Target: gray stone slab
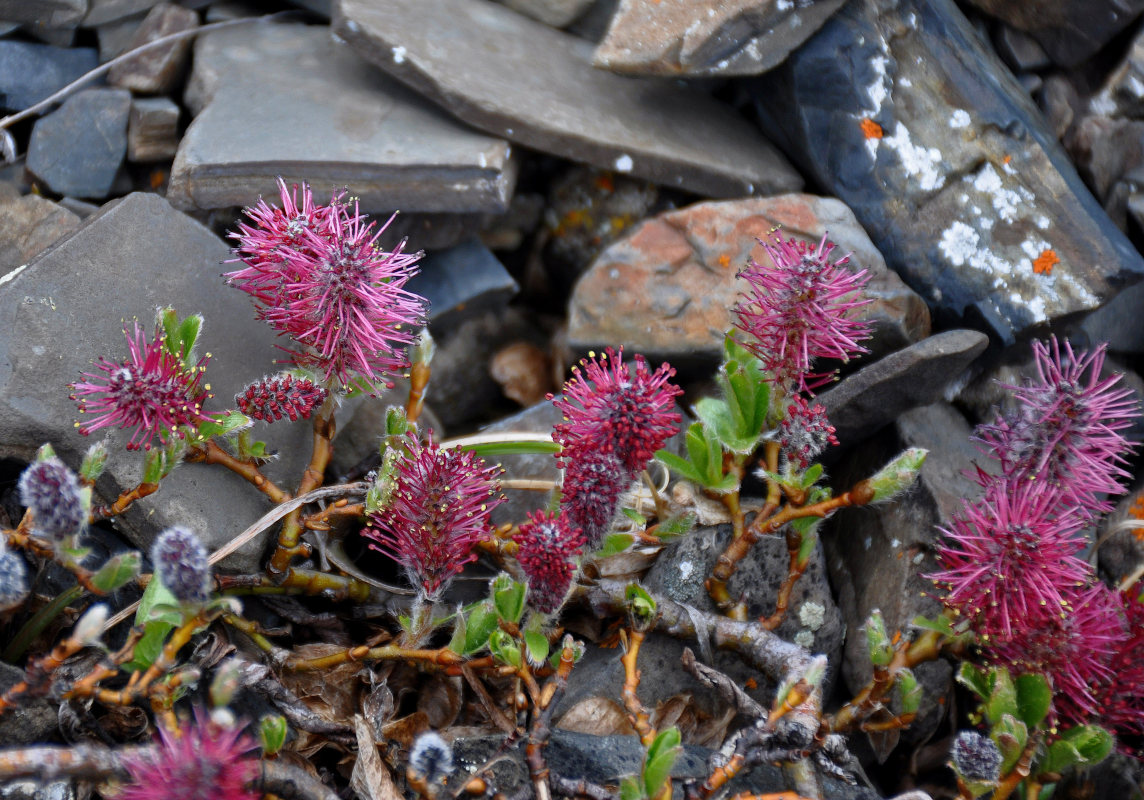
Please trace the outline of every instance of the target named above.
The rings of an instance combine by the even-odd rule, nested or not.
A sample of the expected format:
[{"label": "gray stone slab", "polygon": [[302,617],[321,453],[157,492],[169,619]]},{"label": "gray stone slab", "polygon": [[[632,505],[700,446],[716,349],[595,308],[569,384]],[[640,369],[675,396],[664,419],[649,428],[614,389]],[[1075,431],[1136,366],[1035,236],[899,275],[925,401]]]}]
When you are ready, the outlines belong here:
[{"label": "gray stone slab", "polygon": [[132,162],[139,163],[159,161],[171,158],[175,155],[178,144],[178,123],[180,111],[177,105],[167,97],[137,98],[132,100],[128,128],[127,158]]},{"label": "gray stone slab", "polygon": [[[173,304],[181,314],[202,313],[205,319],[200,350],[214,354],[206,370],[215,398],[206,408],[217,411],[233,405],[232,398],[246,383],[275,369],[273,362],[282,356],[272,329],[255,320],[248,298],[218,277],[229,250],[217,236],[155,195],[137,193],[104,207],[77,231],[16,272],[7,275],[0,286],[0,325],[21,335],[0,340],[0,443],[6,456],[28,459],[40,444],[50,441],[64,460],[74,466],[97,436],[83,437],[72,427],[78,413],[66,387],[100,355],[116,360],[127,357],[123,321],[137,318],[150,333],[155,307]],[[137,547],[146,548],[155,532],[176,523],[193,528],[211,549],[217,549],[269,509],[269,502],[251,486],[219,467],[185,463],[164,480],[159,492],[141,501],[118,520],[121,529]],[[255,433],[283,456],[265,467],[271,479],[293,486],[309,458],[310,426],[278,424],[258,427]],[[125,452],[126,432],[114,431],[108,471],[96,486],[100,496],[111,499],[140,480],[141,454]],[[266,540],[258,539],[224,562],[224,568],[256,572]]]},{"label": "gray stone slab", "polygon": [[776,66],[791,52],[812,36],[846,0],[803,0],[797,4],[786,0],[621,0],[607,32],[594,54],[594,65],[624,74],[679,76],[719,76],[756,75]]},{"label": "gray stone slab", "polygon": [[[191,39],[184,39],[156,49],[152,49],[114,66],[107,77],[110,84],[145,94],[161,94],[173,89],[187,62],[191,46]],[[196,28],[199,24],[198,13],[165,1],[152,8],[134,33],[127,49],[140,47],[163,37]]]},{"label": "gray stone slab", "polygon": [[937,402],[988,344],[988,338],[980,332],[969,330],[953,330],[935,335],[880,360],[847,377],[834,387],[818,396],[820,402],[826,409],[841,444],[851,446],[871,435],[909,409]]},{"label": "gray stone slab", "polygon": [[46,198],[35,194],[21,195],[17,187],[9,183],[1,183],[0,188],[0,276],[26,263],[60,238],[78,228],[80,220],[77,215]]},{"label": "gray stone slab", "polygon": [[1095,200],[1025,92],[981,41],[952,0],[855,0],[833,16],[819,32],[777,69],[755,80],[756,103],[766,127],[821,184],[850,207],[890,265],[931,305],[937,327],[978,327],[1009,343],[1039,326],[1094,309],[1124,286],[1144,277],[1144,261]]},{"label": "gray stone slab", "polygon": [[36,122],[29,144],[26,164],[28,171],[55,193],[102,200],[111,194],[127,150],[127,130],[131,101],[130,92],[120,89],[87,89],[69,97],[59,109]]},{"label": "gray stone slab", "polygon": [[492,251],[475,238],[448,249],[427,253],[420,263],[421,272],[408,282],[408,289],[428,299],[431,304],[429,319],[432,331],[448,330],[466,319],[506,304],[519,290],[519,286]]},{"label": "gray stone slab", "polygon": [[570,24],[586,12],[594,0],[498,0],[512,9],[553,27],[562,28]]},{"label": "gray stone slab", "polygon": [[[860,509],[842,509],[825,523],[822,539],[827,555],[827,564],[848,631],[842,672],[848,688],[855,693],[869,680],[872,670],[862,627],[873,609],[881,609],[888,632],[907,631],[915,616],[939,614],[941,605],[932,595],[933,584],[921,576],[937,569],[935,550],[940,534],[937,526],[948,526],[964,500],[980,495],[980,487],[964,474],[980,456],[970,440],[971,426],[957,410],[944,402],[905,411],[885,433],[855,450],[833,471],[840,491],[871,475],[908,446],[928,449],[928,456],[913,487],[890,502]],[[902,733],[906,742],[926,741],[948,712],[942,701],[952,684],[950,663],[939,660],[919,665],[916,671],[925,691],[917,720]]]},{"label": "gray stone slab", "polygon": [[802,180],[770,143],[729,108],[694,90],[663,82],[634,80],[592,68],[590,44],[484,0],[338,0],[334,10],[334,29],[362,55],[470,124],[533,148],[702,194],[720,197],[798,190]]},{"label": "gray stone slab", "polygon": [[175,207],[206,209],[254,204],[260,195],[277,196],[277,176],[289,182],[308,181],[319,196],[346,185],[367,211],[498,212],[506,209],[515,183],[517,164],[506,141],[470,130],[332,40],[328,27],[266,24],[221,31],[200,37],[196,44],[193,73],[188,93],[192,109],[202,109],[183,137],[173,166],[168,196]]},{"label": "gray stone slab", "polygon": [[75,28],[81,21],[88,10],[88,0],[0,0],[0,19],[16,22],[35,27],[50,28]]},{"label": "gray stone slab", "polygon": [[89,0],[89,8],[83,22],[83,27],[93,27],[148,11],[161,0]]},{"label": "gray stone slab", "polygon": [[22,110],[44,99],[98,65],[98,53],[92,48],[59,48],[48,45],[8,40],[0,41],[0,106],[10,111]]}]

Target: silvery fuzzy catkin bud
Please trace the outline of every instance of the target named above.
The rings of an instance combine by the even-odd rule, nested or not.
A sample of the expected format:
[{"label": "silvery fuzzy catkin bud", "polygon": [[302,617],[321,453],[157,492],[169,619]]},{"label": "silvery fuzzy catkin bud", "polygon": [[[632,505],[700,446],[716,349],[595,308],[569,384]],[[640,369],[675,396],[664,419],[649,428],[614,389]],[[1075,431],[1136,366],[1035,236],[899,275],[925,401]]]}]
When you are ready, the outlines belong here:
[{"label": "silvery fuzzy catkin bud", "polygon": [[957,736],[953,744],[951,754],[954,768],[963,779],[976,783],[993,782],[999,780],[1002,755],[997,746],[991,739],[973,731],[962,731]]},{"label": "silvery fuzzy catkin bud", "polygon": [[33,511],[34,531],[57,544],[79,533],[86,521],[87,510],[83,501],[80,484],[74,473],[56,457],[50,457],[32,464],[21,475],[18,485],[21,503]]},{"label": "silvery fuzzy catkin bud", "polygon": [[91,606],[78,621],[73,629],[72,638],[82,643],[86,646],[93,646],[100,642],[104,628],[109,616],[109,607],[102,602]]},{"label": "silvery fuzzy catkin bud", "polygon": [[211,583],[207,551],[192,531],[182,527],[172,527],[162,532],[152,548],[151,556],[155,572],[162,584],[180,602],[189,604],[204,603],[209,598]]},{"label": "silvery fuzzy catkin bud", "polygon": [[430,785],[443,783],[453,771],[453,754],[450,745],[438,734],[430,731],[420,735],[413,744],[409,759],[408,768],[419,779]]},{"label": "silvery fuzzy catkin bud", "polygon": [[15,552],[4,550],[0,552],[0,611],[5,611],[22,604],[29,594],[26,564],[21,556]]}]

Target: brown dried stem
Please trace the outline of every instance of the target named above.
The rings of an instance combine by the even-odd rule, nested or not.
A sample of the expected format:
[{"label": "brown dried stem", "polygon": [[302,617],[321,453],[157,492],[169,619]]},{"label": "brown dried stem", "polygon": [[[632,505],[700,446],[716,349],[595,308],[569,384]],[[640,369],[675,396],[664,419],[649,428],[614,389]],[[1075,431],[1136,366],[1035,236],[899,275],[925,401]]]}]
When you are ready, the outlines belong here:
[{"label": "brown dried stem", "polygon": [[1027,743],[1016,763],[1007,775],[1003,776],[993,792],[992,800],[1006,800],[1017,788],[1021,782],[1030,777],[1032,763],[1044,734],[1038,730],[1029,736]]},{"label": "brown dried stem", "polygon": [[736,604],[729,594],[727,583],[737,569],[737,565],[760,538],[775,533],[792,520],[814,516],[824,518],[839,508],[865,505],[873,499],[873,491],[867,481],[861,481],[850,490],[838,496],[807,506],[784,506],[766,519],[759,513],[741,537],[732,541],[718,559],[706,586],[710,596],[717,606],[733,618],[741,621],[746,619],[746,609],[743,603]]},{"label": "brown dried stem", "polygon": [[159,487],[159,483],[142,482],[135,487],[120,494],[118,498],[110,505],[99,505],[92,508],[89,514],[89,523],[93,523],[123,514],[135,501],[155,493]]},{"label": "brown dried stem", "polygon": [[280,488],[264,475],[254,462],[234,457],[212,439],[208,439],[205,443],[193,445],[183,460],[191,463],[220,464],[243,478],[269,497],[275,503],[281,503],[292,499],[290,493]]},{"label": "brown dried stem", "polygon": [[[296,494],[300,496],[320,487],[324,479],[324,473],[332,455],[332,439],[336,431],[336,425],[334,417],[336,404],[332,394],[322,405],[313,420],[313,447],[311,459],[304,473]],[[277,546],[267,567],[268,573],[275,578],[281,576],[284,582],[289,578],[290,564],[294,557],[309,555],[310,547],[299,541],[302,530],[300,509],[295,509],[285,518],[279,533]]]},{"label": "brown dried stem", "polygon": [[650,725],[650,714],[639,699],[637,694],[641,674],[637,666],[638,653],[645,636],[645,632],[633,628],[628,633],[626,650],[621,659],[624,670],[625,678],[622,690],[622,699],[630,721],[645,748],[650,747],[656,737],[656,730]]},{"label": "brown dried stem", "polygon": [[463,663],[463,657],[447,648],[433,650],[419,649],[409,649],[391,645],[372,647],[362,645],[323,656],[305,659],[296,658],[286,661],[285,668],[300,671],[320,670],[350,662],[404,659],[412,661],[419,661],[443,667],[456,666]]},{"label": "brown dried stem", "polygon": [[809,559],[800,559],[802,536],[792,528],[788,526],[785,536],[789,558],[788,573],[777,593],[775,610],[770,616],[760,619],[760,624],[768,630],[775,630],[782,623],[788,609],[791,596],[795,585],[804,572],[809,563]]},{"label": "brown dried stem", "polygon": [[0,696],[0,714],[18,704],[23,697],[36,697],[45,694],[50,687],[54,672],[67,659],[84,648],[87,644],[70,637],[60,643],[48,654],[29,664],[25,671],[25,680],[15,684]]},{"label": "brown dried stem", "polygon": [[537,800],[547,800],[551,797],[550,774],[544,755],[544,750],[550,737],[553,713],[564,693],[569,675],[574,664],[574,651],[570,644],[562,649],[560,661],[556,672],[541,694],[542,699],[534,702],[534,712],[525,754]]}]

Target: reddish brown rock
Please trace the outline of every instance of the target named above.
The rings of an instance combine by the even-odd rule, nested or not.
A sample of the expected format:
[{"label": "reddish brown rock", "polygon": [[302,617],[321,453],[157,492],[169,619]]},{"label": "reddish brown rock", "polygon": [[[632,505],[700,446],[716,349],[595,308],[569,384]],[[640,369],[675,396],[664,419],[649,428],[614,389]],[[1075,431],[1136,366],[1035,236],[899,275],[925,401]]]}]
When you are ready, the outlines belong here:
[{"label": "reddish brown rock", "polygon": [[742,286],[735,274],[752,258],[766,258],[757,241],[778,225],[789,235],[817,240],[827,231],[839,254],[851,253],[851,267],[871,272],[868,294],[875,299],[864,312],[874,322],[873,339],[867,343],[874,355],[882,355],[927,337],[931,321],[925,302],[890,269],[847,207],[838,200],[799,194],[704,203],[655,216],[637,226],[629,236],[603,251],[577,284],[570,302],[569,343],[576,349],[616,345],[670,359],[691,357],[718,358],[723,334],[732,324],[732,307]]},{"label": "reddish brown rock", "polygon": [[593,62],[596,66],[624,74],[702,76],[759,74],[777,65],[791,52],[814,34],[845,0],[804,0],[796,4],[785,0],[621,0],[604,39],[594,53]]},{"label": "reddish brown rock", "polygon": [[22,195],[12,183],[0,183],[0,275],[27,263],[46,248],[79,226],[80,220],[77,215],[46,198],[35,194]]}]

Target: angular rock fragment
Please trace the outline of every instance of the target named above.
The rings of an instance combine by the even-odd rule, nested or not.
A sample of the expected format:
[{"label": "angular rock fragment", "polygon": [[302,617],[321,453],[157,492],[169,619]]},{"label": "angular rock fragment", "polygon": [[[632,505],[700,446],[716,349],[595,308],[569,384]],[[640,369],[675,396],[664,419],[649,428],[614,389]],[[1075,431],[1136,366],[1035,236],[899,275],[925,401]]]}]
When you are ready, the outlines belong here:
[{"label": "angular rock fragment", "polygon": [[178,144],[178,134],[179,107],[167,97],[156,98],[136,98],[132,100],[128,128],[127,157],[132,163],[144,163],[164,160],[174,157]]},{"label": "angular rock fragment", "polygon": [[92,48],[60,48],[49,45],[7,40],[0,43],[0,107],[10,111],[22,110],[44,99],[78,78],[98,65],[98,53]]},{"label": "angular rock fragment", "polygon": [[109,196],[127,150],[127,127],[131,101],[130,93],[121,89],[88,89],[69,97],[58,110],[38,120],[33,130],[28,149],[26,166],[30,173],[45,184],[52,192],[85,198],[102,199]]},{"label": "angular rock fragment", "polygon": [[1056,63],[1065,67],[1075,67],[1093,55],[1144,12],[1144,0],[1023,0],[1016,2],[1009,0],[968,0],[971,4],[1017,29],[1029,33],[1045,50]]},{"label": "angular rock fragment", "polygon": [[[81,228],[24,267],[9,274],[0,289],[0,324],[21,334],[0,342],[0,450],[8,457],[28,459],[38,446],[48,441],[73,468],[98,436],[82,437],[72,425],[79,415],[67,387],[101,355],[118,362],[127,356],[123,322],[138,319],[150,336],[156,307],[174,305],[181,314],[205,314],[200,352],[213,354],[206,371],[215,399],[206,406],[209,412],[233,406],[232,395],[250,381],[274,369],[281,352],[271,328],[255,320],[247,298],[219,279],[220,263],[230,255],[226,245],[208,229],[175,210],[160,196],[138,193],[111,204],[86,221]],[[117,523],[135,545],[146,550],[157,531],[176,523],[192,528],[212,551],[223,545],[269,509],[269,502],[253,487],[220,467],[185,463],[163,481],[159,492],[136,503]],[[271,479],[292,487],[309,459],[311,432],[308,425],[277,424],[254,431],[282,456],[264,467]],[[137,485],[142,454],[125,452],[126,434],[114,431],[108,470],[96,488],[105,501]],[[259,571],[264,540],[257,540],[223,562],[224,567],[245,572]]]},{"label": "angular rock fragment", "polygon": [[147,12],[162,0],[88,0],[89,8],[83,22],[83,27],[94,27],[127,17]]},{"label": "angular rock fragment", "polygon": [[188,103],[198,114],[182,139],[172,170],[169,198],[175,207],[203,209],[251,205],[261,196],[276,197],[278,175],[288,182],[309,181],[318,195],[347,186],[365,211],[496,212],[505,210],[515,183],[517,165],[505,141],[466,129],[332,40],[325,26],[262,24],[203,35],[196,44],[193,74],[187,92]]},{"label": "angular rock fragment", "polygon": [[756,103],[769,131],[821,182],[852,209],[892,268],[928,300],[938,325],[982,327],[1007,343],[1036,326],[1098,307],[1120,288],[1144,276],[1144,261],[1094,200],[1019,85],[984,47],[952,0],[860,0],[846,6],[776,71],[755,80]]},{"label": "angular rock fragment", "polygon": [[0,187],[0,277],[17,267],[25,264],[53,243],[76,228],[80,221],[78,216],[48,199],[35,194],[21,195],[17,188],[4,182]]},{"label": "angular rock fragment", "polygon": [[73,28],[80,24],[88,10],[88,0],[0,0],[0,18],[6,21],[17,22],[36,29],[50,29]]},{"label": "angular rock fragment", "polygon": [[[857,692],[872,676],[863,625],[873,610],[881,609],[887,631],[908,634],[912,620],[919,615],[933,616],[940,612],[941,604],[929,594],[934,586],[921,576],[936,569],[935,548],[940,536],[937,526],[947,526],[961,507],[961,500],[976,497],[981,489],[963,474],[978,456],[969,438],[972,428],[951,405],[940,403],[905,412],[886,434],[863,446],[835,470],[837,487],[846,487],[873,474],[906,447],[922,447],[930,451],[913,488],[886,503],[866,508],[841,510],[828,521],[822,537],[827,556],[827,564],[848,632],[842,674],[851,692]],[[940,722],[946,710],[943,699],[951,687],[951,666],[941,660],[919,665],[914,671],[925,690],[917,719],[902,734],[906,742],[925,741]]]},{"label": "angular rock fragment", "polygon": [[684,76],[715,76],[756,75],[771,69],[816,32],[829,16],[842,6],[845,0],[805,0],[796,4],[785,0],[621,0],[607,32],[594,53],[593,64],[622,74]]},{"label": "angular rock fragment", "polygon": [[983,352],[988,344],[988,338],[976,330],[954,330],[937,334],[882,359],[845,378],[835,386],[819,395],[819,401],[826,409],[839,441],[847,445],[855,444],[871,435],[909,409],[937,402],[960,377],[977,356]]},{"label": "angular rock fragment", "polygon": [[593,0],[498,0],[505,5],[534,19],[556,28],[563,28],[577,19],[593,4]]},{"label": "angular rock fragment", "polygon": [[659,82],[631,80],[592,68],[588,43],[483,0],[392,0],[383,4],[364,0],[342,0],[335,4],[334,28],[362,55],[473,126],[536,149],[706,195],[723,196],[795,190],[802,181],[772,146],[726,107],[707,96],[682,87]]},{"label": "angular rock fragment", "polygon": [[448,332],[466,319],[505,305],[520,290],[515,281],[495,255],[477,239],[471,239],[452,248],[427,253],[420,263],[421,272],[409,282],[407,289],[430,300],[430,329],[436,335]]},{"label": "angular rock fragment", "polygon": [[866,294],[875,301],[862,310],[872,324],[872,339],[865,344],[878,356],[924,339],[930,331],[929,313],[923,300],[889,269],[849,210],[840,201],[808,195],[784,195],[775,197],[704,203],[665,213],[637,225],[629,235],[600,254],[576,286],[569,303],[569,344],[577,350],[620,344],[679,365],[699,358],[713,364],[721,356],[723,335],[735,320],[731,311],[745,285],[736,276],[752,257],[770,263],[758,243],[778,224],[787,235],[817,242],[826,233],[838,245],[832,256],[838,259],[849,252],[851,269],[867,269],[871,275]]},{"label": "angular rock fragment", "polygon": [[[170,91],[177,80],[190,52],[191,39],[184,39],[142,53],[116,65],[109,73],[108,80],[110,84],[145,94],[160,94]],[[196,28],[199,24],[198,15],[193,11],[164,1],[152,8],[134,34],[127,49],[136,48],[168,35]]]}]

